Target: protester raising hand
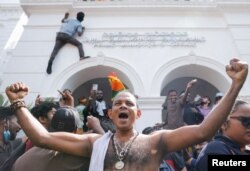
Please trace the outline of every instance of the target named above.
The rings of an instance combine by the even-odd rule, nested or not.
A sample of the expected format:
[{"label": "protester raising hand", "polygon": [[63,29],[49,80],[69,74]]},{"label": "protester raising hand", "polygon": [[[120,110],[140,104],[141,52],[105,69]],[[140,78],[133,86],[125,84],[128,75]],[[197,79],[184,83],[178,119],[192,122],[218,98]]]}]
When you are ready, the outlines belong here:
[{"label": "protester raising hand", "polygon": [[12,84],[6,88],[6,94],[10,102],[11,103],[12,103],[16,100],[20,100],[22,99],[28,94],[29,90],[28,85],[27,87],[24,83],[20,82],[16,82],[18,83]]},{"label": "protester raising hand", "polygon": [[71,92],[66,90],[66,91],[61,92],[59,89],[58,91],[61,95],[60,102],[61,100],[61,106],[70,106],[74,107],[74,98],[71,93]]},{"label": "protester raising hand", "polygon": [[240,61],[239,59],[233,58],[234,59],[230,60],[230,64],[228,65],[226,65],[226,71],[228,75],[232,80],[232,81],[236,81],[241,83],[244,82],[247,76],[248,70],[248,66],[246,62],[244,61]]}]

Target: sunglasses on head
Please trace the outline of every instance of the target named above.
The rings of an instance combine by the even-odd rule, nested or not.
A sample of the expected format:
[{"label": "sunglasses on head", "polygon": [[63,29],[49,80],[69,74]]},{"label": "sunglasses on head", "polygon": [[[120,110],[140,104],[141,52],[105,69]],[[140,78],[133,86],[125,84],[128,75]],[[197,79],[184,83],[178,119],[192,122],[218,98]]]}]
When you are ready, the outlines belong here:
[{"label": "sunglasses on head", "polygon": [[250,128],[250,117],[240,116],[231,116],[230,118],[239,120],[244,127],[246,128]]}]

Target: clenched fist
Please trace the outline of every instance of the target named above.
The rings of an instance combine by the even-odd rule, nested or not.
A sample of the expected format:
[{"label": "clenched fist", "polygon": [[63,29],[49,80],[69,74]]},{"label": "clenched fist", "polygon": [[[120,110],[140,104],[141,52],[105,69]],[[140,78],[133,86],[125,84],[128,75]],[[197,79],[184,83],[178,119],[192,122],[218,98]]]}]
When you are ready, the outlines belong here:
[{"label": "clenched fist", "polygon": [[11,85],[7,87],[5,91],[8,98],[10,102],[11,103],[12,103],[17,100],[23,99],[28,93],[29,89],[25,84],[21,82],[16,82],[18,83],[11,84]]}]

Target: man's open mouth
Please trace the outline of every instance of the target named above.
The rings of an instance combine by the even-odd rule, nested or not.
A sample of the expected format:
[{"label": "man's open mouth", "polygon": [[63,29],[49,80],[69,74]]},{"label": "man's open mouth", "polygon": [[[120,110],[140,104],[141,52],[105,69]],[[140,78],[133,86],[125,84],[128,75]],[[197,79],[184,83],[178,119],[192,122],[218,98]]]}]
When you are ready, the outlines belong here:
[{"label": "man's open mouth", "polygon": [[120,119],[127,119],[128,118],[128,114],[126,113],[120,113],[119,116]]}]

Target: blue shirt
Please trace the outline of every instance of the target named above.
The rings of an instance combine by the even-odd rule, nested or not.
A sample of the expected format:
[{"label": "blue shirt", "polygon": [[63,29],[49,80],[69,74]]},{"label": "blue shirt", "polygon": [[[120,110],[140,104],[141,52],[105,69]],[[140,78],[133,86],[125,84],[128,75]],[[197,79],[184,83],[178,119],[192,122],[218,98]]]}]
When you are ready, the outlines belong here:
[{"label": "blue shirt", "polygon": [[59,32],[62,33],[69,34],[67,35],[74,36],[75,34],[75,33],[79,32],[80,34],[83,30],[83,26],[82,28],[81,22],[75,19],[65,19],[64,18],[63,23],[61,27]]},{"label": "blue shirt", "polygon": [[210,142],[203,148],[198,157],[195,165],[196,171],[207,171],[208,169],[208,162],[207,164],[209,154],[220,155],[246,155],[246,153],[245,153],[240,150],[240,146],[239,146],[231,140],[228,138],[222,135],[218,135],[216,136],[215,136],[214,140]]}]

